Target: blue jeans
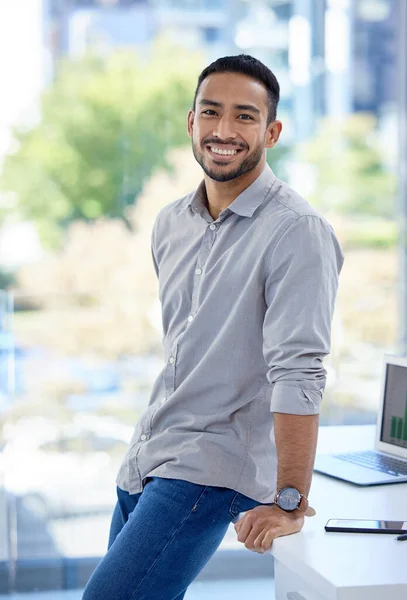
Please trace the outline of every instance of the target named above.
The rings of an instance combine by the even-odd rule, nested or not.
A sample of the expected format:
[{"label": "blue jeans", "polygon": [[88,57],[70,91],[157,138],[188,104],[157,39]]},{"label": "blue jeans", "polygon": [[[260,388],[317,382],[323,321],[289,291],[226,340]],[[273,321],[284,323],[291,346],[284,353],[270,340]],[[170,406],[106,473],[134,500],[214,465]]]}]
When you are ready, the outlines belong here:
[{"label": "blue jeans", "polygon": [[117,487],[118,501],[113,512],[107,553],[95,569],[86,586],[82,600],[182,600],[189,585],[197,576],[218,548],[227,531],[229,524],[238,520],[240,514],[262,504],[228,488],[200,485],[182,480],[153,477],[147,481],[142,493],[131,495]]}]

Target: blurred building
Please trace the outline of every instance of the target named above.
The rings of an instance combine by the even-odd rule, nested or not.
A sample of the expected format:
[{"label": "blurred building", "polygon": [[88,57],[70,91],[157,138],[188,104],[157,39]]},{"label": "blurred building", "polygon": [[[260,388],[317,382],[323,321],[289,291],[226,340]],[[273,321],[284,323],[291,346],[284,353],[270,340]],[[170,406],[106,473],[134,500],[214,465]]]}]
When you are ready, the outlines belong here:
[{"label": "blurred building", "polygon": [[198,49],[206,51],[214,57],[226,52],[233,40],[233,34],[230,29],[235,14],[236,0],[76,0],[51,0],[51,17],[53,22],[55,55],[62,54],[75,54],[84,50],[91,44],[99,44],[112,47],[135,46],[146,49],[155,37],[163,33],[189,49]]},{"label": "blurred building", "polygon": [[[0,10],[0,78],[6,92],[1,100],[0,139],[0,156],[9,140],[8,127],[18,121],[52,77],[53,67],[58,57],[65,55],[78,56],[92,46],[107,52],[110,48],[133,47],[146,52],[156,36],[163,34],[190,50],[199,50],[206,55],[208,62],[222,55],[244,52],[252,53],[272,68],[281,84],[280,114],[288,125],[285,135],[299,141],[312,135],[319,118],[326,114],[338,115],[358,111],[370,111],[379,116],[389,111],[395,102],[396,78],[396,48],[395,25],[398,19],[399,0],[42,0],[17,0],[12,3],[2,3]],[[7,59],[13,55],[12,65]]]},{"label": "blurred building", "polygon": [[148,0],[50,0],[50,12],[49,16],[50,28],[50,39],[53,56],[69,55],[73,56],[82,54],[90,47],[98,47],[103,50],[120,46],[128,46],[142,48],[149,44],[154,35],[152,16]]},{"label": "blurred building", "polygon": [[352,90],[352,110],[373,112],[379,116],[386,107],[395,103],[397,88],[396,60],[397,52],[397,39],[394,33],[400,18],[400,3],[396,0],[385,0],[375,1],[357,0],[354,7],[352,23],[352,59],[353,67]]},{"label": "blurred building", "polygon": [[209,62],[222,55],[244,52],[253,54],[272,68],[281,84],[280,114],[287,124],[285,132],[286,140],[302,141],[312,135],[319,118],[325,114],[340,115],[362,110],[381,114],[384,105],[394,104],[396,40],[394,34],[398,0],[127,0],[48,0],[50,4],[50,45],[53,56],[82,54],[91,44],[104,50],[114,47],[131,46],[146,51],[155,37],[162,34],[191,50],[199,50],[205,54]]}]

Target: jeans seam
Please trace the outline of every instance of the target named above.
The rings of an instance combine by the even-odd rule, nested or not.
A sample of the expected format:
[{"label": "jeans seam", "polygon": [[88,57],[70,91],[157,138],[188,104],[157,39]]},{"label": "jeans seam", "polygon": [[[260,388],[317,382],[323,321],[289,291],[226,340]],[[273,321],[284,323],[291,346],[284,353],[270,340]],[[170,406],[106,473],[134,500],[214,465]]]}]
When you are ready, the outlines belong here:
[{"label": "jeans seam", "polygon": [[208,488],[210,486],[205,486],[203,490],[201,492],[197,500],[191,510],[190,513],[191,515],[191,512],[195,512],[196,509],[201,500],[201,499]]},{"label": "jeans seam", "polygon": [[192,512],[196,507],[208,486],[206,486],[201,491],[194,505],[190,511],[183,520],[170,538],[167,543],[162,549],[144,576],[135,590],[133,595],[131,596],[131,600],[136,600],[136,594],[147,577],[157,562],[171,542],[175,536],[177,534],[188,519],[191,516]]},{"label": "jeans seam", "polygon": [[233,517],[231,518],[235,518],[239,512],[235,514],[234,514],[233,510],[237,499],[239,495],[239,491],[238,493],[237,491],[233,498],[229,508],[229,514]]}]

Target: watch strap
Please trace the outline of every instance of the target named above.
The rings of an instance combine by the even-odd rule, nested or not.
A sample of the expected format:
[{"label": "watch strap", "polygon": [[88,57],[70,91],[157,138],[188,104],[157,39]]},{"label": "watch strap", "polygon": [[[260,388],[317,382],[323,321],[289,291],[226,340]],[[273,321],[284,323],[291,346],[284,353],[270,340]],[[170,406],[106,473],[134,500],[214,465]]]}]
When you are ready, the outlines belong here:
[{"label": "watch strap", "polygon": [[300,494],[301,498],[300,497],[300,502],[297,508],[297,510],[304,512],[305,516],[314,516],[316,513],[315,509],[309,505],[309,502],[307,498],[302,494]]}]

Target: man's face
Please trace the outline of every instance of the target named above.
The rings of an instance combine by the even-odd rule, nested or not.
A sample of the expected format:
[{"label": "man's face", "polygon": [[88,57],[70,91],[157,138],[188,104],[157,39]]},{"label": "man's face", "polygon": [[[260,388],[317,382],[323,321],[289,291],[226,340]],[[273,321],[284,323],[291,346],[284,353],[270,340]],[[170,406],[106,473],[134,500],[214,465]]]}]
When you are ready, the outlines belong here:
[{"label": "man's face", "polygon": [[229,181],[255,169],[261,163],[266,148],[274,145],[279,137],[273,141],[273,124],[267,126],[268,110],[268,98],[266,88],[256,80],[241,74],[233,73],[217,73],[209,76],[202,82],[196,100],[195,111],[190,111],[188,118],[188,132],[192,140],[192,147],[195,158],[207,175],[212,179],[220,182]]}]

